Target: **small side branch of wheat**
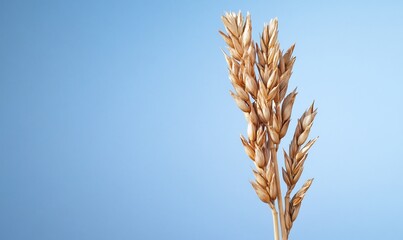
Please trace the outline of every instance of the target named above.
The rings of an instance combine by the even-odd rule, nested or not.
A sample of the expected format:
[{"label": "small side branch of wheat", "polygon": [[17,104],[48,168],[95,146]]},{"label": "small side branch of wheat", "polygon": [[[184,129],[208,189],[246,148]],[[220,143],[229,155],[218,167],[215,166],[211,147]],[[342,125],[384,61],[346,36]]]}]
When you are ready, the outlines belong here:
[{"label": "small side branch of wheat", "polygon": [[295,45],[291,46],[285,53],[280,50],[280,45],[278,41],[278,19],[272,19],[269,24],[265,24],[262,34],[259,40],[260,44],[252,42],[252,24],[250,15],[243,17],[241,12],[237,13],[230,12],[222,16],[226,33],[219,31],[227,45],[228,54],[223,51],[229,70],[229,78],[235,91],[229,91],[239,109],[243,112],[247,122],[247,137],[241,136],[241,140],[246,153],[253,162],[255,166],[253,173],[255,180],[250,182],[260,200],[269,205],[273,216],[274,239],[279,240],[281,231],[281,240],[287,240],[293,223],[298,215],[302,201],[313,180],[309,179],[291,199],[291,194],[302,173],[304,163],[308,155],[308,151],[318,138],[306,142],[317,112],[313,103],[298,121],[296,129],[288,151],[283,150],[285,166],[282,170],[282,176],[287,188],[283,203],[280,181],[279,166],[277,155],[281,139],[286,135],[291,118],[293,105],[297,95],[296,89],[287,94],[288,85],[295,59],[293,55]]}]

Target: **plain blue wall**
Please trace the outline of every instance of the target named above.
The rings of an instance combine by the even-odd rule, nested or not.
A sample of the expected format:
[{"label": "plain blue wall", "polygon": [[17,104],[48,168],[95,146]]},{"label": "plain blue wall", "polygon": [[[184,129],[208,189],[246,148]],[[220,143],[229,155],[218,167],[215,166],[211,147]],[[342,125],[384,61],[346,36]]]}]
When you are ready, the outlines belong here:
[{"label": "plain blue wall", "polygon": [[216,31],[223,28],[219,17],[227,10],[251,11],[255,38],[259,36],[264,23],[277,16],[279,20],[280,38],[283,49],[295,42],[297,60],[289,88],[298,86],[299,92],[293,114],[295,121],[315,98],[319,111],[311,136],[320,135],[320,139],[312,149],[302,179],[315,177],[314,183],[306,196],[299,217],[292,231],[292,239],[330,240],[351,239],[402,239],[401,216],[403,162],[401,157],[403,108],[402,81],[403,4],[398,1],[326,1],[228,1],[0,1],[0,240],[97,239],[177,239],[272,239],[272,222],[269,208],[258,200],[248,181],[252,179],[251,162],[244,153],[238,136],[247,129],[242,114],[236,107],[228,93],[230,87],[224,58],[219,50],[226,46]]}]

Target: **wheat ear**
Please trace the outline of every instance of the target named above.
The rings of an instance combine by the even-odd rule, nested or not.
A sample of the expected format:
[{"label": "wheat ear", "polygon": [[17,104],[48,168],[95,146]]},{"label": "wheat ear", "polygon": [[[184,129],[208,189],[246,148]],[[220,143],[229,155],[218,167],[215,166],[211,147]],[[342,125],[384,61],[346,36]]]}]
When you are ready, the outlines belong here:
[{"label": "wheat ear", "polygon": [[285,53],[280,50],[280,45],[278,41],[278,20],[274,19],[264,26],[259,45],[252,40],[252,27],[251,18],[249,14],[244,18],[241,13],[235,13],[231,12],[221,16],[226,32],[219,31],[227,45],[229,54],[223,51],[228,67],[230,80],[234,88],[234,92],[230,91],[230,95],[234,98],[235,103],[244,114],[247,122],[247,138],[241,135],[241,141],[249,158],[254,162],[255,168],[253,172],[255,180],[250,183],[261,201],[268,204],[272,211],[274,235],[275,240],[280,240],[279,226],[281,230],[281,239],[287,240],[293,223],[297,216],[303,199],[313,180],[308,180],[290,201],[290,195],[301,175],[303,170],[303,166],[309,150],[316,140],[311,140],[303,146],[308,136],[317,112],[313,105],[300,118],[291,143],[288,154],[284,151],[285,170],[282,167],[282,173],[287,189],[284,199],[284,205],[281,191],[277,153],[282,138],[286,135],[291,118],[292,108],[297,94],[296,89],[286,95],[295,59],[292,55],[295,45],[291,46]]}]

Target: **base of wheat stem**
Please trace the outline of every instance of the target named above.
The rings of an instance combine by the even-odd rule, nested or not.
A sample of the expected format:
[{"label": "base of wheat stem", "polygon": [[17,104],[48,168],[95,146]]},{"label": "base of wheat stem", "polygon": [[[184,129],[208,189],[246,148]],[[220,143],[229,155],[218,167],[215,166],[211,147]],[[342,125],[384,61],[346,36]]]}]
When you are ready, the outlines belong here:
[{"label": "base of wheat stem", "polygon": [[278,211],[277,213],[276,209],[275,206],[271,207],[273,220],[274,237],[274,240],[280,240],[279,234],[279,230],[278,215]]},{"label": "base of wheat stem", "polygon": [[278,166],[277,157],[277,147],[272,144],[271,142],[270,146],[271,154],[273,161],[276,174],[276,178],[277,192],[278,196],[277,197],[279,214],[280,214],[281,233],[282,237],[283,240],[287,240],[287,236],[285,227],[284,212],[283,206],[281,189]]}]

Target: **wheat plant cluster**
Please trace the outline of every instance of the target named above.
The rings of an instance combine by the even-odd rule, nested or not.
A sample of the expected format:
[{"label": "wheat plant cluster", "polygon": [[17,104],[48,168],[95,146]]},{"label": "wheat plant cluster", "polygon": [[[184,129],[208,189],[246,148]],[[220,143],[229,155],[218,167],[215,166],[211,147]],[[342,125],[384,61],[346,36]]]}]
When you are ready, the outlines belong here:
[{"label": "wheat plant cluster", "polygon": [[[291,229],[299,213],[302,201],[313,180],[309,179],[293,195],[294,189],[302,174],[309,150],[318,138],[307,141],[317,111],[314,107],[314,103],[306,110],[298,120],[296,128],[288,150],[279,150],[280,142],[286,134],[290,123],[293,106],[297,94],[296,89],[287,94],[288,85],[295,59],[293,55],[294,45],[284,52],[280,49],[278,38],[278,19],[272,19],[269,24],[265,24],[258,44],[252,40],[252,26],[250,13],[245,18],[240,13],[227,13],[221,17],[227,33],[219,31],[228,46],[229,55],[224,52],[229,71],[229,77],[234,89],[230,93],[239,109],[243,112],[247,121],[247,138],[241,135],[241,141],[249,158],[254,162],[255,168],[253,172],[255,179],[251,184],[260,200],[269,205],[272,213],[275,240],[287,240]],[[280,170],[286,186],[283,199],[280,182],[280,175],[278,157],[279,151],[284,158],[284,167]]]}]

